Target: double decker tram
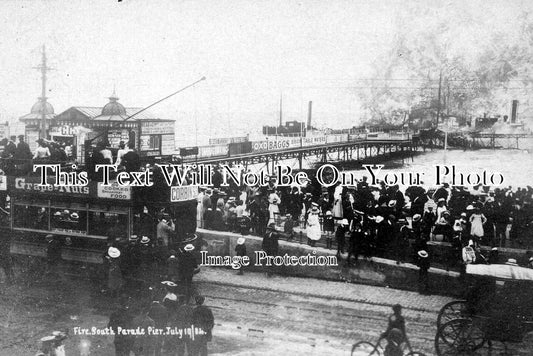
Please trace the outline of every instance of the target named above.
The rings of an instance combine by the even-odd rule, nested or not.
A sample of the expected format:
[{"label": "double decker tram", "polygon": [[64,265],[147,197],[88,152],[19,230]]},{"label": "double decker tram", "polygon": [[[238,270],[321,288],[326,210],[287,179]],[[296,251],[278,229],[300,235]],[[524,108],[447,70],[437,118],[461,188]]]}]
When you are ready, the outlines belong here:
[{"label": "double decker tram", "polygon": [[51,234],[62,243],[62,259],[93,263],[101,263],[103,254],[109,243],[127,245],[130,241],[146,236],[155,242],[158,217],[165,216],[175,222],[175,241],[179,243],[190,243],[195,237],[198,187],[190,185],[176,186],[168,186],[163,179],[158,178],[156,166],[154,170],[154,185],[147,187],[120,186],[112,180],[107,186],[101,182],[90,180],[86,186],[57,185],[54,178],[50,180],[47,185],[41,185],[40,177],[32,175],[0,175],[0,211],[2,231],[0,238],[11,240],[11,252],[15,254],[41,256],[46,256],[46,236]]}]

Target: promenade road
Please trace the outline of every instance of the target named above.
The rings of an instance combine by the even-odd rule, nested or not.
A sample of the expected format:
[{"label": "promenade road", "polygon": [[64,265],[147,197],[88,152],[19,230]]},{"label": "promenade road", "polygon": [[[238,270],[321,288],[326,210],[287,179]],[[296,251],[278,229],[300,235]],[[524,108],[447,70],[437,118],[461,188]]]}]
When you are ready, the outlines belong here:
[{"label": "promenade road", "polygon": [[[380,287],[304,278],[273,276],[268,279],[264,273],[255,272],[237,276],[236,271],[219,267],[204,268],[194,279],[199,292],[206,296],[206,303],[213,311],[215,318],[213,340],[209,345],[210,355],[348,355],[352,344],[359,340],[375,341],[386,327],[392,304],[403,304],[409,336],[414,348],[430,355],[434,354],[433,342],[436,330],[436,320],[439,309],[452,298],[434,295],[427,296],[412,292]],[[40,338],[58,329],[69,330],[70,336],[66,343],[67,355],[80,355],[80,345],[90,343],[90,355],[114,355],[112,336],[85,336],[73,335],[74,327],[106,327],[114,300],[100,293],[99,283],[93,278],[82,273],[78,270],[64,266],[63,277],[52,282],[46,279],[27,281],[19,274],[17,284],[9,287],[3,284],[0,302],[0,355],[18,356],[35,354]],[[529,355],[533,349],[533,337],[512,349],[514,355]]]}]

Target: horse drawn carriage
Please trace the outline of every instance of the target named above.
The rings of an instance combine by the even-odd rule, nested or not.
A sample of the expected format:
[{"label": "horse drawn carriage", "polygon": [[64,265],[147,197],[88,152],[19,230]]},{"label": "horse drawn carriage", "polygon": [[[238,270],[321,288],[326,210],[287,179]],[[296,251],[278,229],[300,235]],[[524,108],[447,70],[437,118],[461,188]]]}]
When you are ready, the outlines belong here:
[{"label": "horse drawn carriage", "polygon": [[469,264],[466,269],[466,280],[468,287],[465,295],[465,299],[453,301],[444,305],[437,318],[437,332],[435,338],[435,347],[437,355],[489,355],[502,354],[501,352],[495,353],[497,347],[505,354],[509,355],[517,353],[509,353],[506,343],[521,343],[527,333],[533,331],[533,270],[517,266],[496,264],[490,265],[477,265]]}]

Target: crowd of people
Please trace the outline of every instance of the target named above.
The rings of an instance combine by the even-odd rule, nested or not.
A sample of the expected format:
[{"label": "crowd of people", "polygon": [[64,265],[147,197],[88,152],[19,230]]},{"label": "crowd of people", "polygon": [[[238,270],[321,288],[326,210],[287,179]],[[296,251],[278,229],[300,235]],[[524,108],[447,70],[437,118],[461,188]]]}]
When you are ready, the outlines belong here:
[{"label": "crowd of people", "polygon": [[3,147],[0,157],[2,158],[2,165],[1,169],[7,174],[17,174],[21,173],[26,174],[31,170],[31,160],[33,155],[28,144],[24,140],[24,135],[19,135],[17,140],[17,136],[10,136],[10,139],[4,138],[0,143],[0,147]]},{"label": "crowd of people", "polygon": [[[153,355],[170,354],[180,356],[184,355],[199,356],[207,355],[207,344],[212,338],[212,330],[214,326],[214,318],[211,309],[204,305],[205,297],[198,294],[195,298],[195,306],[191,305],[185,302],[182,295],[176,293],[176,284],[170,281],[163,281],[160,288],[151,293],[153,297],[151,302],[145,304],[133,303],[130,298],[123,300],[118,307],[110,316],[108,327],[114,331],[115,335],[114,342],[116,356],[129,355],[131,350],[135,355]],[[129,334],[120,333],[120,329],[125,330],[141,330],[145,332]]]},{"label": "crowd of people", "polygon": [[5,137],[0,143],[0,147],[4,147],[0,157],[9,163],[8,168],[14,169],[17,168],[16,166],[26,165],[32,161],[35,162],[67,162],[75,157],[74,146],[62,142],[58,142],[54,140],[40,139],[37,140],[37,147],[34,152],[31,152],[29,145],[25,142],[24,135],[18,135],[18,143],[16,142],[17,136],[10,136],[9,140]]},{"label": "crowd of people", "polygon": [[[37,163],[52,163],[65,164],[70,162],[77,163],[76,147],[63,142],[41,138],[36,141],[37,146],[33,153],[28,144],[25,142],[24,135],[19,135],[17,140],[17,136],[11,136],[0,141],[0,158],[2,158],[1,169],[8,175],[27,175],[33,173],[32,164]],[[141,166],[140,157],[135,149],[135,145],[131,142],[120,141],[118,148],[111,148],[109,142],[102,140],[97,142],[93,148],[88,150],[87,161],[87,170],[92,180],[99,180],[100,175],[95,172],[94,167],[97,164],[114,164],[129,172],[134,171],[139,171]]]},{"label": "crowd of people", "polygon": [[371,186],[365,176],[354,186],[336,185],[328,188],[322,187],[312,175],[306,186],[278,186],[275,178],[271,178],[266,186],[245,186],[239,187],[234,184],[225,187],[220,184],[222,173],[218,169],[213,178],[213,187],[202,187],[198,197],[197,220],[200,227],[217,230],[225,230],[262,236],[272,229],[289,240],[295,236],[295,230],[303,231],[310,245],[314,246],[319,241],[324,242],[327,248],[332,248],[335,240],[338,258],[345,256],[347,263],[357,262],[358,256],[390,257],[400,262],[409,261],[420,262],[420,251],[428,252],[427,241],[440,241],[450,243],[454,252],[448,257],[450,266],[463,262],[462,249],[470,244],[477,248],[481,245],[491,247],[494,251],[502,247],[514,247],[528,250],[533,244],[533,188],[490,187],[480,186],[471,187],[451,186],[446,183],[435,189],[426,190],[422,185],[401,188],[397,185],[387,186],[382,182],[378,185]]},{"label": "crowd of people", "polygon": [[[211,339],[211,331],[214,325],[214,318],[210,308],[204,305],[205,297],[201,296],[193,284],[193,277],[200,271],[198,246],[205,247],[196,236],[191,236],[193,243],[183,244],[174,239],[174,224],[168,215],[160,214],[154,239],[147,236],[135,237],[129,241],[110,237],[107,249],[103,255],[102,274],[99,278],[103,295],[108,297],[115,309],[110,316],[108,327],[114,331],[115,355],[129,355],[131,350],[137,355],[156,355],[167,354],[200,356],[207,355],[207,344]],[[46,256],[47,262],[43,278],[61,278],[62,247],[69,244],[61,238],[50,234],[46,236],[47,243]],[[123,330],[145,329],[143,335],[119,333],[119,327]],[[148,330],[163,330],[158,334],[150,333]]]},{"label": "crowd of people", "polygon": [[[428,242],[433,241],[450,243],[452,252],[448,257],[448,267],[458,267],[463,272],[468,263],[504,263],[497,250],[503,247],[517,247],[528,250],[533,243],[533,188],[490,187],[482,186],[468,187],[443,185],[435,189],[428,189],[420,184],[406,187],[369,184],[366,176],[352,186],[335,185],[325,187],[318,183],[312,172],[308,173],[310,178],[304,186],[281,186],[272,176],[264,186],[237,186],[231,179],[228,186],[224,186],[221,169],[217,168],[213,176],[213,186],[201,187],[197,200],[197,225],[202,228],[263,236],[262,248],[273,256],[278,253],[278,238],[295,239],[297,235],[304,236],[310,246],[321,244],[330,249],[335,248],[338,260],[348,265],[357,264],[360,258],[383,257],[402,262],[414,262],[420,267],[420,292],[428,293],[428,271],[432,257]],[[133,236],[127,241],[111,238],[103,260],[105,285],[102,290],[118,300],[125,295],[145,302],[143,307],[135,306],[148,321],[160,323],[149,314],[152,309],[170,308],[162,314],[169,315],[166,325],[181,322],[170,315],[181,315],[175,310],[191,308],[188,304],[198,296],[191,281],[199,269],[199,250],[206,246],[197,240],[192,244],[177,238],[177,227],[168,213],[162,211],[148,223],[141,220],[139,234]],[[126,148],[124,142],[114,155],[104,143],[99,143],[92,153],[88,164],[117,163],[130,172],[154,167],[140,167],[139,157],[133,147]],[[47,159],[52,156],[51,146],[41,140],[36,152],[32,154],[20,136],[18,146],[11,139],[5,147],[2,157],[15,160],[23,156],[32,160]],[[52,270],[62,255],[56,251],[62,246],[54,236],[48,236],[48,271]],[[111,317],[110,326],[119,321],[127,324],[132,322],[128,304],[121,303],[116,315]],[[115,341],[118,356],[141,341],[134,338],[122,340]],[[166,293],[164,298],[154,297],[153,286],[165,282]],[[529,252],[525,261],[508,260],[508,263],[533,267],[533,253]],[[239,239],[235,252],[239,256],[247,255],[244,239]],[[204,354],[204,348],[182,343],[188,349]],[[490,247],[490,253],[487,257],[481,253],[480,245]],[[131,286],[140,280],[144,286],[139,291]],[[164,344],[155,344],[155,348],[161,350]],[[20,169],[16,163],[11,169]]]}]

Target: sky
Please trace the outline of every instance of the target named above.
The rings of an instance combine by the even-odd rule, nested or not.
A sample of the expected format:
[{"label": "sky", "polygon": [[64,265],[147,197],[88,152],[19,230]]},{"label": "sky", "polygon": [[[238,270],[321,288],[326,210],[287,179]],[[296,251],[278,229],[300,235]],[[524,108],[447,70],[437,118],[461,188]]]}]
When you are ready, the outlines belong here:
[{"label": "sky", "polygon": [[[230,136],[279,122],[280,97],[283,99],[283,120],[306,120],[308,101],[313,101],[313,121],[319,127],[352,127],[360,121],[361,112],[357,91],[373,73],[376,59],[384,57],[394,43],[399,24],[397,14],[406,12],[405,1],[336,0],[328,1],[253,1],[223,0],[217,1],[141,0],[49,1],[1,0],[0,5],[0,80],[3,89],[0,98],[0,120],[14,120],[27,113],[41,92],[40,74],[34,67],[40,63],[42,46],[45,45],[51,71],[48,80],[47,95],[57,114],[72,106],[104,106],[114,88],[124,106],[144,107],[206,76],[206,80],[150,109],[161,118],[176,119],[184,137]],[[415,13],[406,15],[421,23],[450,15],[451,21],[460,22],[462,9],[480,19],[478,29],[457,40],[467,43],[483,41],[483,34],[500,29],[512,32],[514,19],[519,11],[531,7],[527,1],[494,1],[411,1],[411,5],[425,7],[424,18]],[[469,46],[473,54],[476,46]]]}]

